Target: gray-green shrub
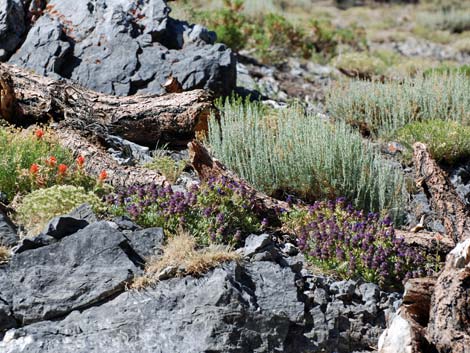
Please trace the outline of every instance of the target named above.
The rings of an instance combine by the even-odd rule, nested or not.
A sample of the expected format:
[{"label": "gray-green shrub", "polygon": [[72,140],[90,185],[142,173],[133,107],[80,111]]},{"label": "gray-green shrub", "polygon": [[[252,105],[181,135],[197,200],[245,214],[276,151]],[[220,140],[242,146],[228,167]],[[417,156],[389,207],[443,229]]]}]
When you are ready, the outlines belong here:
[{"label": "gray-green shrub", "polygon": [[305,115],[297,106],[280,111],[271,111],[257,104],[248,104],[227,101],[220,107],[221,111],[220,127],[216,119],[211,119],[208,140],[214,154],[228,166],[259,189],[271,194],[279,190],[287,191],[311,199],[333,198],[339,196],[345,196],[358,208],[374,211],[388,211],[395,221],[399,222],[405,201],[404,177],[401,168],[382,158],[380,152],[343,121],[333,124],[317,115]]},{"label": "gray-green shrub", "polygon": [[459,33],[470,30],[470,8],[465,9],[459,9],[452,8],[434,12],[427,12],[423,13],[418,16],[418,21],[427,28],[441,30],[447,30],[455,33]]},{"label": "gray-green shrub", "polygon": [[392,81],[383,83],[376,81],[370,82],[355,80],[344,81],[332,87],[329,91],[327,98],[327,109],[334,118],[343,120],[353,125],[366,125],[373,135],[393,134],[393,132],[411,122],[433,119],[453,120],[465,124],[470,124],[470,81],[466,75],[459,72],[421,75],[413,79],[408,77],[402,81]]}]

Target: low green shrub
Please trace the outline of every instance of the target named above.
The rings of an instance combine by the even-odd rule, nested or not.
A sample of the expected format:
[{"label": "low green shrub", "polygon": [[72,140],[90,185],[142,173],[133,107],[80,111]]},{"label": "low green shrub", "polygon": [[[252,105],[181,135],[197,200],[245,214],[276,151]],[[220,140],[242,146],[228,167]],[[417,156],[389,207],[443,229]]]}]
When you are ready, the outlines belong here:
[{"label": "low green shrub", "polygon": [[200,10],[191,8],[190,13],[191,20],[203,24],[210,29],[216,32],[218,41],[224,43],[235,51],[246,49],[253,51],[253,55],[263,62],[277,63],[284,60],[288,56],[297,56],[309,59],[315,53],[319,53],[328,59],[337,54],[337,48],[341,43],[357,49],[365,49],[367,44],[364,30],[356,26],[351,26],[347,28],[342,28],[334,25],[331,21],[323,19],[321,20],[315,19],[302,26],[296,26],[281,14],[272,12],[255,14],[244,11],[245,0],[223,0],[223,6],[209,11]]},{"label": "low green shrub", "polygon": [[145,167],[159,172],[164,175],[169,182],[176,182],[176,181],[184,170],[186,166],[186,161],[182,160],[176,161],[169,156],[161,155],[163,156],[157,156],[153,158],[152,162],[145,164]]},{"label": "low green shrub", "polygon": [[133,186],[108,197],[109,211],[116,216],[125,215],[130,217],[141,226],[148,227],[162,227],[170,234],[174,235],[184,231],[197,238],[199,245],[205,245],[216,243],[235,245],[239,244],[245,236],[260,230],[261,225],[254,212],[255,206],[253,196],[242,186],[223,178],[219,180],[213,179],[199,187],[195,186],[188,193],[174,192],[171,187],[161,188],[155,185],[139,186]]},{"label": "low green shrub", "polygon": [[333,59],[333,65],[340,70],[347,73],[349,75],[363,79],[369,79],[373,77],[383,75],[387,67],[384,61],[377,57],[373,55],[369,54],[365,52],[353,52],[342,54]]},{"label": "low green shrub", "polygon": [[470,127],[461,125],[457,122],[440,120],[427,120],[422,122],[417,122],[409,124],[398,130],[396,134],[396,139],[404,145],[408,150],[408,159],[411,159],[412,145],[416,142],[421,142],[426,144],[432,156],[437,162],[452,165],[457,162],[470,158]]},{"label": "low green shrub", "polygon": [[271,13],[264,16],[262,20],[258,19],[247,28],[250,28],[246,31],[248,39],[248,46],[254,48],[258,57],[264,62],[269,62],[273,63],[284,60],[289,55],[294,55],[309,59],[312,55],[315,49],[314,43],[311,39],[307,37],[303,29],[294,27],[286,18],[280,15]]},{"label": "low green shrub", "polygon": [[298,246],[309,262],[323,270],[333,272],[341,278],[362,278],[368,282],[374,282],[386,288],[393,288],[402,287],[403,282],[409,278],[430,275],[439,270],[440,258],[434,254],[427,254],[423,251],[419,251],[407,245],[402,238],[396,237],[391,221],[386,218],[380,218],[378,214],[364,212],[355,210],[342,199],[336,201],[318,202],[308,207],[299,208],[295,207],[281,216],[286,231],[296,236]]},{"label": "low green shrub", "polygon": [[73,158],[71,152],[61,147],[56,140],[51,132],[39,129],[34,132],[5,127],[0,127],[0,191],[6,194],[8,200],[12,200],[17,192],[24,193],[31,190],[31,184],[20,180],[23,173],[27,172],[34,163],[38,163],[38,161],[47,159],[54,155],[58,164],[69,164],[73,162]]},{"label": "low green shrub", "polygon": [[[457,50],[459,52],[466,55],[470,55],[470,36],[468,37],[467,37],[459,39],[452,44],[453,48]],[[469,67],[468,64],[467,67]]]},{"label": "low green shrub", "polygon": [[55,185],[49,188],[36,190],[29,194],[23,197],[17,209],[16,220],[25,229],[28,234],[34,235],[40,232],[51,218],[65,214],[71,211],[75,208],[84,203],[89,203],[97,213],[104,211],[103,204],[99,197],[92,192],[88,192],[82,187],[78,187],[70,185]]},{"label": "low green shrub", "polygon": [[244,103],[228,100],[222,105],[218,104],[221,111],[220,127],[216,119],[210,119],[208,141],[215,156],[257,188],[275,196],[281,191],[295,194],[306,199],[316,199],[346,196],[358,208],[376,211],[388,211],[396,222],[400,222],[401,215],[406,198],[403,173],[399,167],[382,158],[380,152],[350,127],[342,121],[333,124],[318,116],[306,115],[297,107],[276,111],[267,110],[257,103]]},{"label": "low green shrub", "polygon": [[412,122],[433,119],[453,120],[465,124],[470,124],[470,81],[463,73],[448,73],[436,74],[432,73],[428,75],[419,75],[414,78],[407,78],[401,81],[381,82],[369,82],[357,80],[350,80],[341,82],[331,87],[327,96],[326,105],[329,112],[334,118],[345,121],[355,126],[365,127],[374,136],[388,135],[392,134],[398,129]]},{"label": "low green shrub", "polygon": [[223,0],[224,7],[210,12],[194,10],[192,13],[194,18],[201,21],[205,24],[212,30],[216,32],[218,41],[224,43],[235,51],[239,51],[245,47],[248,39],[245,33],[246,25],[248,22],[248,18],[242,13],[244,1],[242,0]]},{"label": "low green shrub", "polygon": [[366,34],[365,30],[361,27],[354,25],[345,28],[334,25],[331,20],[323,18],[324,19],[312,19],[305,28],[305,30],[309,39],[313,44],[317,53],[321,53],[325,59],[330,59],[338,54],[338,48],[340,45],[347,46],[355,50],[364,50],[368,49]]}]

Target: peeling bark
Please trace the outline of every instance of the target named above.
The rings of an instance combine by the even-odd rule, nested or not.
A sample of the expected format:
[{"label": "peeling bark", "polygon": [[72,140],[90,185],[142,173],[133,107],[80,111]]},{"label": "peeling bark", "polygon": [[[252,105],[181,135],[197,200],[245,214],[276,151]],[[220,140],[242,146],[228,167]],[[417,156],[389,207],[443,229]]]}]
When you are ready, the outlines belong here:
[{"label": "peeling bark", "polygon": [[427,337],[435,346],[438,352],[470,353],[470,238],[465,241],[458,244],[456,247],[449,255],[444,269],[437,280],[431,304],[430,319],[427,331]]},{"label": "peeling bark", "polygon": [[421,143],[417,143],[413,145],[414,151],[414,163],[416,170],[416,184],[422,187],[430,203],[431,207],[443,221],[446,232],[445,236],[456,243],[466,238],[470,237],[470,222],[468,216],[468,212],[463,202],[459,197],[446,175],[432,158],[429,153],[425,145]]},{"label": "peeling bark", "polygon": [[139,144],[154,147],[157,142],[168,143],[173,146],[184,146],[199,132],[206,132],[208,128],[208,119],[213,106],[210,95],[202,90],[168,94],[163,96],[151,95],[140,95],[125,97],[118,97],[95,92],[65,80],[55,80],[37,75],[27,70],[3,62],[0,66],[0,115],[8,122],[19,125],[26,125],[35,122],[45,122],[51,120],[59,121],[64,120],[71,126],[82,129],[93,129],[97,124],[104,128],[111,134],[118,135],[126,139]]},{"label": "peeling bark", "polygon": [[416,248],[424,250],[429,254],[438,254],[443,261],[448,253],[454,248],[455,244],[452,240],[445,237],[438,233],[427,232],[423,231],[417,233],[413,232],[409,232],[400,230],[396,230],[395,232],[397,236],[403,238],[407,244]]}]

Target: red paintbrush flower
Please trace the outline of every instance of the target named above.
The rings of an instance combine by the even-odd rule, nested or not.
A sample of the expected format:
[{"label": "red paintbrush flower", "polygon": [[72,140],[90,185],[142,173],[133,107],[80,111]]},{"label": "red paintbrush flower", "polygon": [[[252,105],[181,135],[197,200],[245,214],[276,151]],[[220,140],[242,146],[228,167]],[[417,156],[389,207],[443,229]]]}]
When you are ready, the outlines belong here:
[{"label": "red paintbrush flower", "polygon": [[58,173],[60,176],[65,175],[65,174],[67,171],[68,167],[64,164],[60,164],[58,167]]},{"label": "red paintbrush flower", "polygon": [[85,162],[85,158],[81,155],[77,157],[76,162],[79,167],[83,167],[83,166]]},{"label": "red paintbrush flower", "polygon": [[102,172],[100,173],[98,178],[100,182],[101,182],[107,179],[108,175],[106,171],[107,170],[102,170],[104,171],[100,171]]},{"label": "red paintbrush flower", "polygon": [[35,137],[36,135],[37,139],[41,139],[44,135],[44,131],[41,129],[37,129],[35,132]]},{"label": "red paintbrush flower", "polygon": [[39,172],[39,168],[38,164],[34,163],[30,166],[30,173],[34,175],[35,175]]},{"label": "red paintbrush flower", "polygon": [[49,157],[46,161],[46,164],[52,167],[54,167],[57,163],[57,159],[53,156]]}]

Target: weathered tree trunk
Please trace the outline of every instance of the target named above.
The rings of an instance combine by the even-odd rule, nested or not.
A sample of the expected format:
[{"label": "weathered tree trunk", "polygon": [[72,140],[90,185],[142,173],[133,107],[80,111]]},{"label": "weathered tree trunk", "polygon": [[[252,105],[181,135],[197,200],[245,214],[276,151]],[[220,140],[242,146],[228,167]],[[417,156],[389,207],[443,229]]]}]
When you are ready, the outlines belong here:
[{"label": "weathered tree trunk", "polygon": [[448,253],[453,249],[455,245],[453,241],[445,237],[438,233],[434,233],[423,231],[417,233],[404,231],[400,230],[396,230],[396,235],[404,239],[406,244],[416,248],[424,250],[429,254],[438,254],[443,261]]},{"label": "weathered tree trunk", "polygon": [[430,321],[427,330],[427,334],[428,340],[432,342],[436,348],[437,352],[470,353],[470,347],[470,242],[470,238],[463,242],[459,243],[453,251],[448,256],[445,267],[436,282],[431,304],[430,317]]},{"label": "weathered tree trunk", "polygon": [[470,223],[465,205],[456,192],[446,175],[432,158],[427,150],[426,146],[420,142],[413,145],[414,151],[414,163],[416,170],[416,183],[422,187],[430,203],[431,207],[443,221],[446,232],[445,236],[452,240],[456,243],[461,240],[468,238],[470,235]]},{"label": "weathered tree trunk", "polygon": [[173,146],[184,146],[194,137],[195,133],[207,130],[207,121],[212,108],[211,97],[204,90],[168,94],[163,96],[151,95],[139,95],[127,97],[117,97],[94,92],[65,80],[55,80],[37,75],[27,70],[3,62],[0,66],[0,115],[6,120],[14,124],[23,125],[35,122],[44,122],[52,119],[56,121],[66,120],[68,124],[82,129],[91,128],[97,124],[105,128],[110,134],[117,135],[136,143],[153,147],[157,142],[169,144]]},{"label": "weathered tree trunk", "polygon": [[142,167],[132,166],[124,166],[119,164],[97,143],[92,143],[85,138],[78,132],[71,129],[60,128],[55,131],[61,145],[72,150],[76,156],[81,155],[86,158],[85,170],[88,174],[97,177],[104,169],[108,175],[107,182],[112,185],[117,187],[122,186],[140,185],[154,183],[163,186],[167,184],[166,178],[157,172]]},{"label": "weathered tree trunk", "polygon": [[214,178],[225,177],[242,185],[249,191],[254,194],[258,213],[266,216],[271,221],[278,221],[278,211],[282,209],[289,209],[289,205],[285,202],[280,201],[270,197],[267,195],[256,190],[244,180],[239,177],[234,173],[229,170],[221,163],[217,160],[212,158],[208,151],[200,142],[193,141],[188,144],[190,157],[190,162],[195,170],[196,170],[201,180],[207,180],[212,177]]},{"label": "weathered tree trunk", "polygon": [[403,299],[403,303],[396,315],[393,318],[379,340],[379,353],[433,353],[432,346],[425,337],[425,330],[429,320],[429,315],[431,299],[436,279],[434,278],[421,278],[409,280],[406,284]]},{"label": "weathered tree trunk", "polygon": [[[436,279],[419,279],[409,281],[406,285],[403,303],[398,314],[392,321],[382,336],[379,347],[379,353],[428,353],[470,353],[470,223],[467,210],[464,204],[460,199],[445,174],[431,157],[423,143],[415,143],[414,148],[414,161],[416,169],[416,181],[423,189],[430,203],[431,207],[443,221],[446,229],[445,239],[435,234],[426,232],[416,233],[406,232],[398,235],[403,236],[409,244],[430,248],[437,246],[447,254],[445,266]],[[456,244],[452,251],[448,250]]]}]

